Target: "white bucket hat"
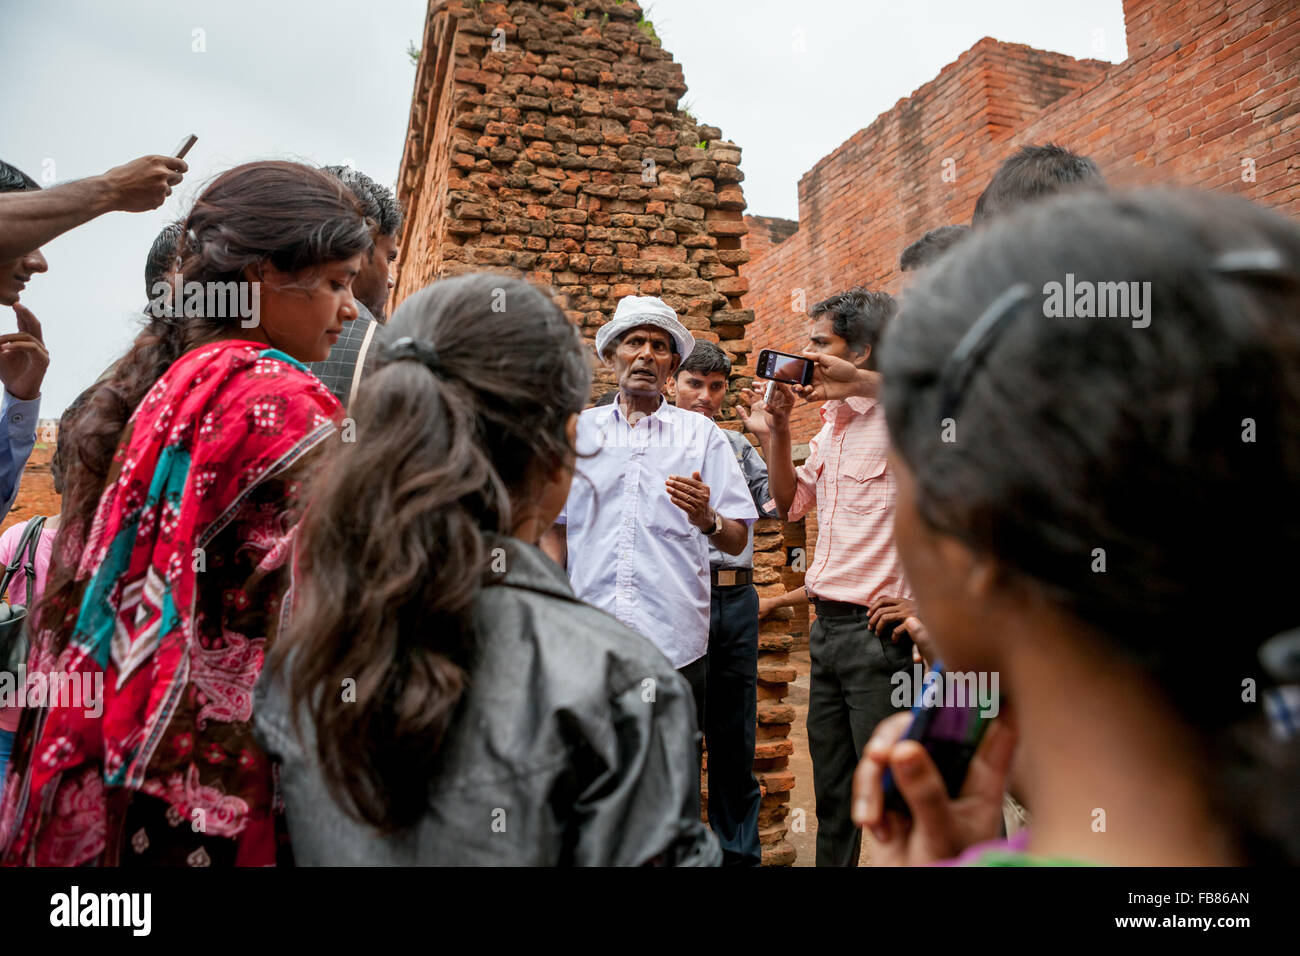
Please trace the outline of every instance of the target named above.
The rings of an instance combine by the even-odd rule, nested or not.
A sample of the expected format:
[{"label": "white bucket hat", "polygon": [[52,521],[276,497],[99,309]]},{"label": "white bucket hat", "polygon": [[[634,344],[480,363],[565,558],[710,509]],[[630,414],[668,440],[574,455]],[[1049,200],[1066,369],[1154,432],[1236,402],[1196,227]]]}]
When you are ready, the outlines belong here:
[{"label": "white bucket hat", "polygon": [[598,356],[604,357],[606,348],[624,333],[639,326],[648,325],[659,327],[671,335],[676,345],[679,356],[683,362],[693,349],[695,341],[692,335],[678,319],[675,311],[659,298],[646,296],[627,296],[619,301],[613,318],[599,329],[596,335],[595,344]]}]

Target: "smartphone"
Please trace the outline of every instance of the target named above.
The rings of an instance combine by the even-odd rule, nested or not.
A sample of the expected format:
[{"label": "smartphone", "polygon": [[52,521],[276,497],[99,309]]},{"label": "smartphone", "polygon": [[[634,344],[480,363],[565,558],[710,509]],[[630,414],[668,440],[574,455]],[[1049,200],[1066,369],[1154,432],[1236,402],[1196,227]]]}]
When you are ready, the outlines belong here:
[{"label": "smartphone", "polygon": [[196,134],[188,134],[181,142],[173,154],[177,158],[184,158],[190,150],[197,140]]},{"label": "smartphone", "polygon": [[[921,690],[912,709],[912,721],[903,739],[920,742],[936,765],[952,798],[959,793],[976,750],[992,718],[981,715],[982,708],[978,700],[968,700],[964,706],[952,706],[944,699],[944,675],[942,662],[936,661],[923,680]],[[883,776],[884,806],[910,818],[910,810],[893,777],[891,770],[887,767]],[[939,692],[927,694],[927,690],[936,685]]]},{"label": "smartphone", "polygon": [[757,377],[793,385],[809,385],[812,381],[814,366],[813,361],[805,357],[763,348],[759,353],[755,373]]}]

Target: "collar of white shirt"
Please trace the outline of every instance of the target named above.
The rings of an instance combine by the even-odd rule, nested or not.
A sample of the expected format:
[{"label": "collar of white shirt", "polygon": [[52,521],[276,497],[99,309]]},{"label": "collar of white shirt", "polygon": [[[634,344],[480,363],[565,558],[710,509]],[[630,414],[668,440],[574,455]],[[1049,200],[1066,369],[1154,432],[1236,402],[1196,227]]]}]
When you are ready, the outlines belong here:
[{"label": "collar of white shirt", "polygon": [[636,420],[631,422],[623,415],[621,408],[621,391],[611,404],[613,419],[625,421],[633,427],[639,422],[647,418],[664,417],[666,408],[676,408],[661,394],[659,404],[655,411]]}]

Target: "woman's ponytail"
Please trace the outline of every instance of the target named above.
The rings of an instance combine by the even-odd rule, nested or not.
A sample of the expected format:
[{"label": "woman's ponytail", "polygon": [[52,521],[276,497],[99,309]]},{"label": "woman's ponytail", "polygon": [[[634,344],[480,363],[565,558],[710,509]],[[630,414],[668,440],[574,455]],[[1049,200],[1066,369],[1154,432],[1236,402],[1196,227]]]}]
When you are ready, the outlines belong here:
[{"label": "woman's ponytail", "polygon": [[348,812],[385,832],[413,824],[424,812],[430,775],[465,689],[477,637],[473,630],[474,607],[491,568],[495,538],[512,530],[511,502],[539,472],[572,459],[564,426],[585,403],[591,375],[577,331],[545,293],[520,281],[491,275],[446,280],[412,297],[396,313],[386,339],[403,339],[383,351],[385,364],[363,382],[352,410],[356,441],[343,442],[315,484],[299,530],[297,598],[289,631],[276,650],[274,662],[286,664],[295,717],[307,713],[316,729],[317,753],[328,785]]}]

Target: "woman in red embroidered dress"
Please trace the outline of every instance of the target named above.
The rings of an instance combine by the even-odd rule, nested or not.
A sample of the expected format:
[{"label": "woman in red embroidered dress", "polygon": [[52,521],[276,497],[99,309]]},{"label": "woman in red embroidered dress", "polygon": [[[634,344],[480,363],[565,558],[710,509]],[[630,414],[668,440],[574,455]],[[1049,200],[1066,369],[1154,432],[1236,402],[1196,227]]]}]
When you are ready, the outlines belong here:
[{"label": "woman in red embroidered dress", "polygon": [[337,180],[303,165],[269,161],[240,166],[218,177],[197,200],[182,233],[180,270],[185,284],[174,318],[158,309],[131,349],[96,386],[68,441],[73,453],[45,603],[39,608],[28,673],[68,673],[103,685],[98,702],[63,702],[24,713],[0,807],[0,859],[8,865],[269,865],[286,845],[273,810],[272,768],[252,736],[251,696],[277,616],[299,483],[309,459],[322,451],[343,411],[331,393],[299,363],[325,359],[344,324],[358,316],[350,288],[371,234],[355,200]]}]

